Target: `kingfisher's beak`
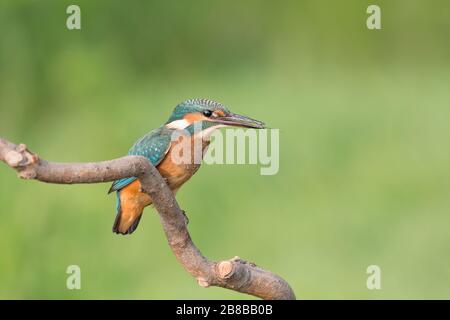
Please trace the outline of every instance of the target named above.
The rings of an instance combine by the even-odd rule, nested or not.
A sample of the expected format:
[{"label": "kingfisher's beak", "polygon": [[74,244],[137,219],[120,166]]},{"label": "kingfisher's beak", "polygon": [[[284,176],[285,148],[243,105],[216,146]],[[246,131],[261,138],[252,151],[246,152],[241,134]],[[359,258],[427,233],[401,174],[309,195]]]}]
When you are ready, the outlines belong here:
[{"label": "kingfisher's beak", "polygon": [[234,126],[248,128],[263,129],[265,128],[265,124],[263,122],[250,118],[246,116],[230,113],[225,116],[214,119],[213,122],[230,126]]}]

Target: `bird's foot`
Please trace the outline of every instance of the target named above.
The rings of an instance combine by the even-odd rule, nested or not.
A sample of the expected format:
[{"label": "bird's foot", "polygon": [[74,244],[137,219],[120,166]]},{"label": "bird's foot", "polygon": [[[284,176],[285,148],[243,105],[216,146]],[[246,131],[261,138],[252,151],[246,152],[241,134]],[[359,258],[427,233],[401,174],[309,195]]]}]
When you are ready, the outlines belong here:
[{"label": "bird's foot", "polygon": [[189,220],[188,216],[187,216],[185,211],[183,210],[181,210],[182,213],[185,219],[185,224],[188,225],[189,224]]}]

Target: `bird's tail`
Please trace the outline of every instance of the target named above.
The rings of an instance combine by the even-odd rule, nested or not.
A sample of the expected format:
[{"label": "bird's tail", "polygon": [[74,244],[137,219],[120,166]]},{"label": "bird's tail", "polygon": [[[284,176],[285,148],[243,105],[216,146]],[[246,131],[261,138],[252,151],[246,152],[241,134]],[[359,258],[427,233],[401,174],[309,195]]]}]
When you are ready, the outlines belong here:
[{"label": "bird's tail", "polygon": [[139,223],[142,216],[143,208],[139,208],[135,206],[130,206],[126,204],[127,199],[124,199],[125,203],[122,203],[121,195],[120,192],[122,191],[117,191],[117,211],[115,220],[113,225],[113,229],[112,229],[114,233],[119,234],[125,235],[133,233],[136,229]]}]

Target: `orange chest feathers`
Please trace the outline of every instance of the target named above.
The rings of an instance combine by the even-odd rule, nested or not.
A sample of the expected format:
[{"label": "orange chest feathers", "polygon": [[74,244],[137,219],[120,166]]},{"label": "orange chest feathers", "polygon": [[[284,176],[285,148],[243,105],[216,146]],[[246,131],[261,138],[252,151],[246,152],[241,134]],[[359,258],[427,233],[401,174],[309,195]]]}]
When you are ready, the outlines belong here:
[{"label": "orange chest feathers", "polygon": [[165,157],[157,167],[160,173],[166,180],[170,188],[174,190],[179,188],[195,174],[200,167],[203,156],[207,149],[209,142],[193,136],[182,136],[177,140],[171,142],[171,146]]}]

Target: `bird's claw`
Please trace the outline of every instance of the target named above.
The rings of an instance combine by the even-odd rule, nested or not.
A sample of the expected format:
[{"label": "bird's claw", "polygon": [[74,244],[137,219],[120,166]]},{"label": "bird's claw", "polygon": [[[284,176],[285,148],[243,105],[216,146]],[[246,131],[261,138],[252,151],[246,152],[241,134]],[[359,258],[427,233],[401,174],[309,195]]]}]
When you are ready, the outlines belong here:
[{"label": "bird's claw", "polygon": [[188,225],[189,224],[189,220],[188,216],[187,216],[185,211],[183,210],[181,210],[182,213],[185,219],[185,224]]}]

